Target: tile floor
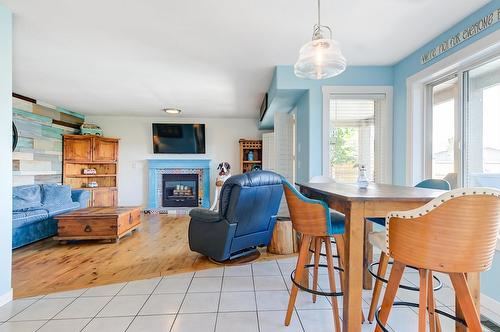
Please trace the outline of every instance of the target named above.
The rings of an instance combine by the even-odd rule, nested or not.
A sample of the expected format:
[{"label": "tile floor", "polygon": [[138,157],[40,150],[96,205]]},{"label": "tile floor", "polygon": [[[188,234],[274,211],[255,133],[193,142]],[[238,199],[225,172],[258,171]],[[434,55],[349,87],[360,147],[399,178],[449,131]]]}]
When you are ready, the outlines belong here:
[{"label": "tile floor", "polygon": [[[330,298],[319,297],[317,303],[312,303],[310,295],[300,291],[290,327],[285,327],[283,323],[289,295],[290,283],[289,276],[294,267],[295,259],[284,259],[247,265],[212,269],[199,272],[97,287],[16,300],[0,308],[0,332],[70,332],[74,331],[137,332],[141,331],[154,332],[224,332],[228,331],[243,332],[310,332],[333,331]],[[389,321],[389,328],[393,331],[416,332],[417,312],[412,308],[398,308],[393,311]],[[443,277],[446,287],[437,292],[438,305],[441,310],[453,312],[454,295],[447,278]],[[417,293],[400,290],[397,297],[404,301],[417,301]],[[500,324],[500,313],[481,308],[483,314]],[[418,283],[418,275],[410,270],[405,273],[405,282],[412,284]],[[328,289],[327,271],[322,271],[319,280],[319,288]],[[366,314],[369,307],[371,292],[366,290],[363,295],[363,307]],[[443,331],[454,331],[452,321],[442,318]],[[375,326],[365,322],[362,331],[373,331]]]}]

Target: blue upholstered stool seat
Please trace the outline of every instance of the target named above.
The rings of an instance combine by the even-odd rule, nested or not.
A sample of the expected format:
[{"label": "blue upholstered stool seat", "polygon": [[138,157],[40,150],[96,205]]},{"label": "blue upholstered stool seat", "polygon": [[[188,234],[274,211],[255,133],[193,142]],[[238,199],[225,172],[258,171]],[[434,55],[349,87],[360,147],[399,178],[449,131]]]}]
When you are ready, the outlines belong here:
[{"label": "blue upholstered stool seat", "polygon": [[[451,190],[450,185],[446,180],[434,179],[429,179],[422,181],[416,185],[415,186],[415,187],[420,188],[435,189],[442,190]],[[379,218],[372,217],[364,219],[366,220],[366,221],[374,223],[385,227],[386,221],[385,223],[385,218]]]}]

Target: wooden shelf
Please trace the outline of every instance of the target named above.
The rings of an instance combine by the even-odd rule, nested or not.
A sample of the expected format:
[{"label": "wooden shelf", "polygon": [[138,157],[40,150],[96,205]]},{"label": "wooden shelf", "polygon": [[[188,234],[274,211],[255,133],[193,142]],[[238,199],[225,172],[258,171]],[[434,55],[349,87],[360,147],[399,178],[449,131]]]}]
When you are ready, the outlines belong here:
[{"label": "wooden shelf", "polygon": [[80,174],[77,174],[73,175],[66,175],[66,177],[71,178],[85,178],[102,177],[114,177],[118,175],[116,174],[104,174],[88,175]]},{"label": "wooden shelf", "polygon": [[[80,135],[63,135],[63,183],[69,185],[73,188],[87,190],[91,194],[89,206],[94,207],[98,207],[117,206],[118,200],[117,194],[118,178],[118,139],[104,137],[100,136]],[[84,174],[85,169],[95,169],[96,174]],[[89,187],[89,184],[96,182],[97,187]]]},{"label": "wooden shelf", "polygon": [[[243,173],[253,170],[255,168],[261,168],[262,164],[262,140],[253,140],[239,139],[240,153],[240,172]],[[256,160],[249,160],[248,156],[249,152],[253,154],[252,159]]]},{"label": "wooden shelf", "polygon": [[83,165],[90,164],[97,164],[95,165],[102,164],[115,164],[118,162],[116,161],[109,161],[97,162],[75,161],[64,161],[65,163],[70,164],[85,164]]}]

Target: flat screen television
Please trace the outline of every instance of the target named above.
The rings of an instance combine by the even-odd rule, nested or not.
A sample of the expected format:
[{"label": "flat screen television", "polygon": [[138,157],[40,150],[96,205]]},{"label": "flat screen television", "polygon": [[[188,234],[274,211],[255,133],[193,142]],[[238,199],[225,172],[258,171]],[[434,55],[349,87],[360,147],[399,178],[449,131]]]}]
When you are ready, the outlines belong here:
[{"label": "flat screen television", "polygon": [[155,154],[205,154],[205,124],[176,124],[154,123],[152,124],[153,132],[153,149]]}]

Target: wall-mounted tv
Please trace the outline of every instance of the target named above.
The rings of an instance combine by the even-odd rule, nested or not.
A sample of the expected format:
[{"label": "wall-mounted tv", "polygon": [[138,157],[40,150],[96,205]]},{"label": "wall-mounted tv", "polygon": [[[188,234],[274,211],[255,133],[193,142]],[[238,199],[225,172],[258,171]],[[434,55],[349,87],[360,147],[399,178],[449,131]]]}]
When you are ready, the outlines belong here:
[{"label": "wall-mounted tv", "polygon": [[152,123],[153,135],[153,149],[155,154],[205,154],[205,124],[180,124]]}]

